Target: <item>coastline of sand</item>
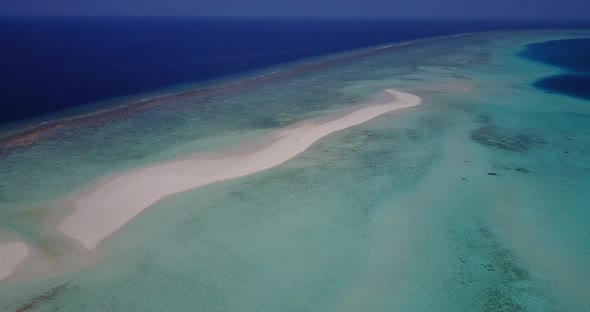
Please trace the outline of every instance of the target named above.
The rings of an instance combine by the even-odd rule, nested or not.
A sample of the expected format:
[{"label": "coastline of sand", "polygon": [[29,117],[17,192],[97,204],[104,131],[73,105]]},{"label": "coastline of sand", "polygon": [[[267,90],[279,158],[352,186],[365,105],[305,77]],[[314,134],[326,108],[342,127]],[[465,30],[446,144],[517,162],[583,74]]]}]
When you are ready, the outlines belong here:
[{"label": "coastline of sand", "polygon": [[334,132],[360,124],[389,112],[418,105],[422,102],[418,96],[394,90],[386,90],[387,99],[383,103],[366,106],[340,118],[311,125],[307,124],[287,130],[279,131],[272,144],[250,153],[233,155],[221,158],[199,155],[133,170],[97,183],[91,191],[67,202],[66,205],[73,207],[73,212],[62,220],[57,227],[59,231],[89,250],[95,249],[99,243],[122,227],[140,213],[160,200],[164,197],[213,183],[252,174],[278,165],[296,156],[321,138]]}]

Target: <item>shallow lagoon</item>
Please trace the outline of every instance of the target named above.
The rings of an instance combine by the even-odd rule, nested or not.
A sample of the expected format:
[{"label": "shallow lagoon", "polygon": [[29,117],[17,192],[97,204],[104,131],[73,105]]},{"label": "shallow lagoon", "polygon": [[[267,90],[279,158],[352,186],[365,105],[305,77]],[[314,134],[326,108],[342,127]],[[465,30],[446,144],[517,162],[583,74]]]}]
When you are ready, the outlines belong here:
[{"label": "shallow lagoon", "polygon": [[559,73],[560,69],[518,56],[527,43],[590,35],[583,31],[481,33],[479,34],[422,41],[340,61],[323,63],[244,90],[211,96],[201,96],[151,107],[135,114],[90,127],[68,127],[51,138],[3,155],[0,179],[5,182],[0,189],[2,227],[14,235],[23,237],[41,250],[61,250],[42,227],[45,217],[53,215],[43,202],[67,194],[107,173],[197,152],[222,148],[310,117],[324,115],[366,101],[374,93],[390,87],[422,96],[424,105],[382,116],[365,124],[330,135],[284,165],[250,176],[204,187],[163,200],[103,243],[97,261],[88,267],[54,277],[8,281],[0,286],[0,308],[10,312],[31,303],[31,311],[159,311],[163,310],[236,311],[582,311],[590,308],[590,219],[588,186],[590,182],[590,102],[558,94],[548,94],[532,86],[537,79]]}]

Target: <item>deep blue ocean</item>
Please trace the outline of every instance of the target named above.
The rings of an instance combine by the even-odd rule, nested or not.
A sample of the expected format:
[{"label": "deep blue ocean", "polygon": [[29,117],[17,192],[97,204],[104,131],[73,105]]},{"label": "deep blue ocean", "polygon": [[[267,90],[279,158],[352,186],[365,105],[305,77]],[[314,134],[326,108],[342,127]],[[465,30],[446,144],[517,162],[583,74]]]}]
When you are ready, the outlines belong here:
[{"label": "deep blue ocean", "polygon": [[116,97],[138,94],[183,83],[202,82],[238,73],[261,69],[278,64],[368,46],[449,34],[501,29],[544,27],[576,27],[579,23],[565,22],[446,20],[406,20],[341,18],[183,18],[94,17],[78,18],[5,17],[0,19],[0,67],[0,124],[20,121],[77,106]]},{"label": "deep blue ocean", "polygon": [[577,39],[573,39],[555,40],[531,44],[528,45],[522,55],[528,58],[561,68],[564,72],[563,74],[547,77],[538,80],[533,84],[537,87],[550,93],[559,93],[590,100],[590,38],[581,38]]}]

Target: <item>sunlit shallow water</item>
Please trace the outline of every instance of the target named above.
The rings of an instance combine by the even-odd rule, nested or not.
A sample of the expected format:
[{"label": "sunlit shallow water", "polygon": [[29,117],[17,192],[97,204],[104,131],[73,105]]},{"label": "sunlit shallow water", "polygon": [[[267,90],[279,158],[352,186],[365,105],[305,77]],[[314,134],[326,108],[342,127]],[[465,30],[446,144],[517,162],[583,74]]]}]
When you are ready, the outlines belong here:
[{"label": "sunlit shallow water", "polygon": [[362,103],[384,88],[393,88],[422,96],[423,105],[385,115],[367,123],[329,135],[288,163],[254,175],[211,185],[162,200],[103,243],[96,260],[89,266],[53,277],[7,281],[0,285],[0,309],[12,312],[29,304],[31,311],[392,311],[582,311],[590,309],[590,194],[590,102],[578,98],[546,93],[534,87],[536,79],[560,73],[559,69],[518,56],[527,43],[565,38],[590,36],[590,31],[543,31],[481,34],[423,41],[315,68],[253,87],[244,92],[194,98],[158,106],[99,126],[65,129],[57,136],[3,156],[0,172],[1,226],[57,258],[65,256],[55,236],[44,228],[44,220],[54,213],[44,202],[69,194],[105,174],[193,153],[221,149],[303,120]]}]

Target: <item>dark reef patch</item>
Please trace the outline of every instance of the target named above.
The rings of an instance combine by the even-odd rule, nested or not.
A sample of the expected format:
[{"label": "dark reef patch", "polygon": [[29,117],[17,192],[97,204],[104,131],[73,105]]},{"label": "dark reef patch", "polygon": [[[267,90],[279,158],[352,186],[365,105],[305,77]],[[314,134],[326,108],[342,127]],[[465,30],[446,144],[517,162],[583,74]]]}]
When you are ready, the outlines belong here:
[{"label": "dark reef patch", "polygon": [[491,122],[492,121],[490,116],[484,114],[480,114],[476,119],[476,122],[486,124],[490,124]]},{"label": "dark reef patch", "polygon": [[517,256],[501,242],[493,231],[486,225],[474,219],[475,223],[465,228],[463,222],[459,222],[450,229],[450,234],[458,253],[457,274],[454,280],[459,288],[469,287],[473,292],[473,302],[466,297],[466,302],[470,302],[468,311],[526,311],[543,306],[542,311],[554,311],[554,303],[543,288],[538,287],[535,279],[521,263]]},{"label": "dark reef patch", "polygon": [[529,173],[530,171],[529,169],[522,167],[516,167],[508,166],[501,164],[494,164],[493,167],[495,169],[505,171],[511,171],[513,170],[520,173]]},{"label": "dark reef patch", "polygon": [[526,152],[532,148],[538,146],[542,145],[546,142],[538,135],[532,134],[525,130],[516,130],[495,126],[484,126],[472,131],[470,135],[471,139],[483,145],[504,150],[515,152]]},{"label": "dark reef patch", "polygon": [[[521,296],[515,294],[522,291],[534,296],[539,296],[537,290],[518,285],[531,284],[533,278],[527,270],[518,264],[518,260],[509,249],[505,248],[497,239],[495,235],[486,226],[481,226],[480,231],[481,236],[486,241],[490,258],[490,262],[483,265],[485,270],[490,274],[496,275],[502,282],[500,283],[491,283],[488,287],[483,289],[482,294],[483,311],[528,311],[528,307],[519,300]],[[546,301],[542,298],[537,298],[541,301]]]}]

